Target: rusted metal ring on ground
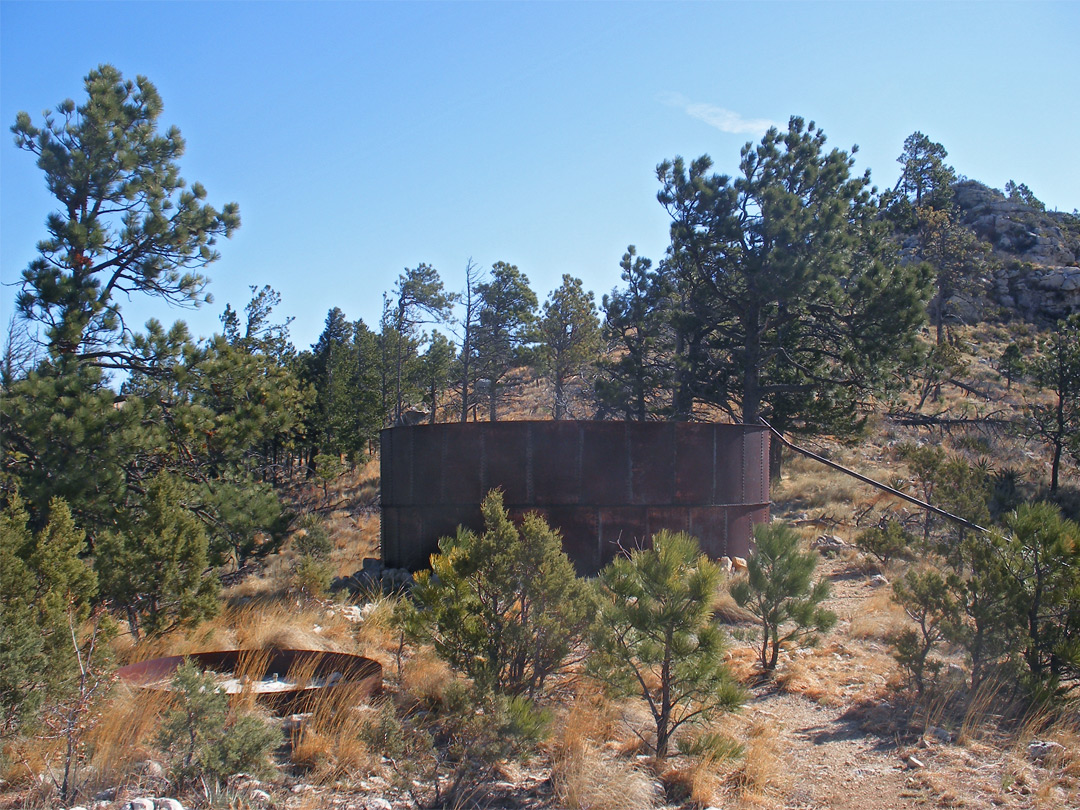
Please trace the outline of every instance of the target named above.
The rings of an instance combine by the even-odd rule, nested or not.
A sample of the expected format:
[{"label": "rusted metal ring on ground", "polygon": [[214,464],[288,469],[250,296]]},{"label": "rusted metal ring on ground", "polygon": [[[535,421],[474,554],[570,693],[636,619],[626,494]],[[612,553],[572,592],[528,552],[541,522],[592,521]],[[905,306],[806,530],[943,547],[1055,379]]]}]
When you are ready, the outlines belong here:
[{"label": "rusted metal ring on ground", "polygon": [[[354,654],[316,650],[270,649],[262,650],[244,649],[192,653],[185,656],[170,656],[152,659],[122,667],[116,673],[121,680],[137,688],[171,692],[173,676],[186,659],[193,661],[201,670],[216,673],[224,677],[223,688],[227,693],[251,693],[262,703],[276,710],[295,710],[302,707],[304,703],[329,697],[347,690],[358,698],[365,698],[380,693],[382,688],[382,667],[377,661]],[[227,676],[242,676],[230,681]]]}]

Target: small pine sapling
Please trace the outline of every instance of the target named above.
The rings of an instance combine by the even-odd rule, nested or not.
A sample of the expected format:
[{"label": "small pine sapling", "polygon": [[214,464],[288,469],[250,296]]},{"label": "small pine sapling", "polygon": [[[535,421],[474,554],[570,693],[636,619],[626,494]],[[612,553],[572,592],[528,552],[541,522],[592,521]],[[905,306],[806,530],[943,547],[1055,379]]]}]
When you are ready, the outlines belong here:
[{"label": "small pine sapling", "polygon": [[646,702],[656,724],[656,758],[665,760],[675,732],[684,725],[706,720],[719,712],[735,710],[745,698],[723,660],[723,633],[711,620],[721,577],[720,567],[701,553],[696,539],[684,533],[664,531],[654,535],[652,549],[636,550],[629,557],[616,559],[602,572],[598,582],[600,608],[593,641],[595,652],[589,663],[591,673],[619,694],[639,694]]},{"label": "small pine sapling", "polygon": [[816,554],[800,551],[800,536],[785,524],[775,522],[754,527],[756,550],[748,560],[746,577],[738,579],[731,585],[731,594],[738,605],[750,611],[760,623],[762,631],[759,660],[766,673],[772,673],[776,668],[780,651],[786,644],[815,644],[819,633],[824,633],[836,623],[836,615],[820,605],[830,594],[829,583],[823,580],[813,583],[813,576],[817,563]]}]

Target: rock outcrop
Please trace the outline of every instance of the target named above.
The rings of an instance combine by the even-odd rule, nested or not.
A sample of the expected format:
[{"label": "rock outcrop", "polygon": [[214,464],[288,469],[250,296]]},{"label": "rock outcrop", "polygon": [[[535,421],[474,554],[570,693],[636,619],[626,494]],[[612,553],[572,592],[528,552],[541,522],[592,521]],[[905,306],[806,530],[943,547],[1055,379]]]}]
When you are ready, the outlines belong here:
[{"label": "rock outcrop", "polygon": [[960,213],[960,220],[991,246],[997,261],[990,277],[986,279],[985,294],[988,302],[1033,323],[1048,325],[1080,311],[1080,218],[1072,214],[1042,211],[1030,205],[1006,198],[1001,192],[974,181],[963,181],[954,185],[955,201]]}]

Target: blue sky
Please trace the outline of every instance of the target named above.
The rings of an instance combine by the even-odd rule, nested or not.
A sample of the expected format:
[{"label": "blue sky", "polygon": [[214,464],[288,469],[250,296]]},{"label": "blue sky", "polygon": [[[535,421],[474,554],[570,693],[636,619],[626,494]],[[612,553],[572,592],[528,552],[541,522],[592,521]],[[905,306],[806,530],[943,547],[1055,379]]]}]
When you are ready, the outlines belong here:
[{"label": "blue sky", "polygon": [[[293,315],[293,341],[302,349],[315,341],[331,306],[376,325],[382,298],[404,268],[427,262],[438,269],[449,289],[460,289],[469,257],[483,267],[501,259],[518,265],[542,299],[570,272],[600,296],[619,283],[618,263],[628,243],[657,261],[667,245],[667,217],[656,201],[655,166],[664,159],[709,153],[720,172],[735,170],[741,145],[794,114],[817,121],[835,147],[860,146],[856,165],[882,187],[895,184],[903,138],[918,129],[944,145],[957,172],[1000,188],[1010,179],[1026,183],[1050,208],[1073,211],[1080,199],[1080,3],[838,3],[314,3],[56,3],[0,2],[0,121],[9,128],[20,109],[39,115],[65,98],[84,99],[82,77],[102,61],[153,80],[166,103],[161,124],[179,126],[187,142],[181,175],[206,186],[212,204],[238,201],[244,224],[209,270],[215,303],[195,313],[134,301],[123,307],[136,320],[185,318],[198,336],[216,331],[226,301],[241,309],[252,285],[270,284],[284,296],[280,315]],[[0,278],[9,286],[31,259],[53,204],[35,162],[0,137]],[[0,312],[6,325],[16,287],[3,286]]]}]

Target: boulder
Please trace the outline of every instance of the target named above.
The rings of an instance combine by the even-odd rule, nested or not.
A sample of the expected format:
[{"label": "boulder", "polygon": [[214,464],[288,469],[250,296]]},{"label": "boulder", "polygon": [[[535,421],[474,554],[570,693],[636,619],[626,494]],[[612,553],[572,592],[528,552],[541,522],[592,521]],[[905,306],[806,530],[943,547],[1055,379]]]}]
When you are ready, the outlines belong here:
[{"label": "boulder", "polygon": [[1030,758],[1034,761],[1044,763],[1048,759],[1052,757],[1058,757],[1066,751],[1065,747],[1061,744],[1054,741],[1048,741],[1034,740],[1028,744],[1028,753]]}]

